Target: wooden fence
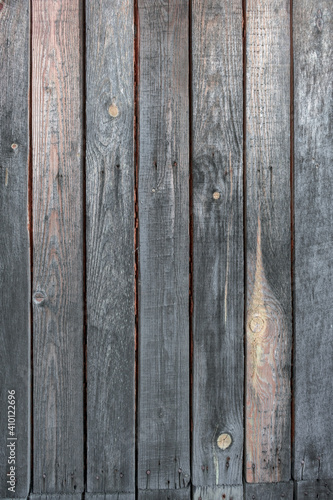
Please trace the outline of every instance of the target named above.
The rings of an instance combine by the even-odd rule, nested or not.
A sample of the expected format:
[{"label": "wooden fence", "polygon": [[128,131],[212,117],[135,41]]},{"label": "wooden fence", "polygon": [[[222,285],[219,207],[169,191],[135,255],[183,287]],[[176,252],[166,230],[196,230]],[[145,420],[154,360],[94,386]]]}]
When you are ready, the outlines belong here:
[{"label": "wooden fence", "polygon": [[307,500],[333,498],[333,87],[333,2],[327,0],[275,0],[176,0],[0,0],[0,497],[40,500],[224,500]]}]

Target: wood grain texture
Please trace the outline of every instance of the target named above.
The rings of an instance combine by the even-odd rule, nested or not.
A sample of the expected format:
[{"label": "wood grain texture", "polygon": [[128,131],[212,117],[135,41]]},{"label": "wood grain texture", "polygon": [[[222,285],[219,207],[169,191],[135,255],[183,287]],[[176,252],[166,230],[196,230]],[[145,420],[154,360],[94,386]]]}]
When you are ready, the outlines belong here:
[{"label": "wood grain texture", "polygon": [[140,40],[139,181],[138,191],[139,213],[139,359],[138,416],[138,489],[176,489],[186,487],[190,480],[189,437],[189,180],[188,41],[188,0],[139,0]]},{"label": "wood grain texture", "polygon": [[225,485],[227,486],[209,487],[194,487],[193,492],[193,500],[243,500],[243,485],[237,485],[233,486],[231,485]]},{"label": "wood grain texture", "polygon": [[[243,241],[243,120],[242,97],[243,64],[242,55],[242,3],[238,0],[223,2],[194,0],[192,7],[192,81],[193,125],[192,136],[193,160],[193,395],[192,483],[196,486],[212,486],[242,483],[243,431],[243,389],[244,381],[243,322],[244,284]],[[227,432],[232,438],[231,445],[225,449],[218,446],[218,437]]]},{"label": "wood grain texture", "polygon": [[32,125],[33,171],[33,298],[34,420],[33,493],[75,494],[83,491],[83,269],[82,156],[82,2],[78,0],[32,0]]},{"label": "wood grain texture", "polygon": [[332,478],[333,446],[333,387],[332,383],[333,361],[333,274],[332,251],[333,213],[332,197],[333,193],[333,145],[332,141],[333,127],[333,69],[332,65],[333,55],[332,37],[333,21],[333,5],[331,1],[304,1],[294,0],[294,17],[295,155],[294,181],[295,189],[295,380],[295,437],[294,478],[298,480],[313,480],[323,478]]},{"label": "wood grain texture", "polygon": [[92,492],[135,492],[135,362],[134,263],[134,187],[133,130],[134,93],[133,84],[133,15],[134,9],[132,0],[99,0],[86,3],[87,136],[86,179],[87,235],[87,473],[87,491]]},{"label": "wood grain texture", "polygon": [[246,238],[247,253],[246,258],[247,267],[246,356],[246,481],[251,482],[273,482],[290,480],[290,375],[291,327],[290,168],[290,6],[287,0],[270,0],[263,4],[254,0],[248,0],[246,15]]},{"label": "wood grain texture", "polygon": [[138,491],[138,500],[191,500],[191,492],[190,488],[181,488],[183,489],[171,490],[173,489],[164,490],[160,489],[155,491],[141,490]]},{"label": "wood grain texture", "polygon": [[327,500],[333,497],[333,480],[331,479],[329,480],[301,481],[296,483],[296,500]]},{"label": "wood grain texture", "polygon": [[[0,422],[0,497],[25,497],[28,493],[30,478],[30,274],[28,220],[28,154],[29,140],[28,123],[29,59],[29,3],[24,0],[18,0],[4,3],[0,12],[0,180],[0,364],[0,399],[1,403]],[[15,390],[15,436],[17,440],[15,448],[16,485],[15,492],[8,491],[9,456],[8,439],[9,435],[8,422],[8,390]]]},{"label": "wood grain texture", "polygon": [[127,493],[121,492],[123,493],[105,494],[100,494],[86,493],[85,495],[85,499],[88,500],[135,500],[135,493]]},{"label": "wood grain texture", "polygon": [[33,494],[29,495],[29,500],[81,500],[82,498],[82,494],[67,494],[69,495],[63,494],[50,494],[52,495],[44,494],[41,495],[37,494]]},{"label": "wood grain texture", "polygon": [[261,484],[249,484],[245,483],[245,491],[244,500],[293,500],[294,496],[294,485],[292,481],[288,482],[271,483]]}]

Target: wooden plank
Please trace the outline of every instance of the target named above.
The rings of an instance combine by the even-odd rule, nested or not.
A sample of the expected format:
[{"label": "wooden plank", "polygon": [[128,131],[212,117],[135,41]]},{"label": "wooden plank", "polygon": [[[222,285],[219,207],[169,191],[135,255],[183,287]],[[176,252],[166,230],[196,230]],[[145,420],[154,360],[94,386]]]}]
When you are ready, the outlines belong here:
[{"label": "wooden plank", "polygon": [[246,235],[247,256],[246,291],[247,299],[246,326],[246,481],[251,482],[274,482],[290,480],[290,359],[292,330],[291,323],[291,268],[290,193],[290,3],[285,0],[269,0],[263,4],[254,0],[248,0],[246,15]]},{"label": "wooden plank", "polygon": [[174,489],[186,487],[190,480],[189,435],[189,220],[189,181],[188,40],[188,0],[139,0],[138,5],[140,24],[140,88],[139,183],[138,190],[139,212],[139,364],[138,409],[138,489]]},{"label": "wooden plank", "polygon": [[120,492],[122,493],[106,494],[98,494],[86,493],[85,495],[85,499],[88,500],[135,500],[135,493],[128,493]]},{"label": "wooden plank", "polygon": [[332,113],[333,49],[332,45],[333,5],[331,1],[294,0],[294,23],[295,141],[295,198],[294,202],[295,212],[295,419],[294,476],[296,480],[315,480],[321,478],[332,478],[333,444],[333,415],[331,410],[333,403],[332,373],[333,369],[333,274],[332,251],[333,209],[332,203],[333,189],[333,146],[332,142],[333,122]]},{"label": "wooden plank", "polygon": [[192,7],[192,81],[193,123],[192,137],[193,159],[193,376],[193,433],[192,456],[192,483],[196,486],[213,486],[231,484],[242,484],[244,355],[243,340],[244,267],[243,260],[243,111],[242,5],[239,0],[224,2],[194,0]]},{"label": "wooden plank", "polygon": [[61,2],[32,0],[32,129],[33,163],[33,308],[34,410],[34,424],[33,489],[34,493],[74,494],[83,491],[83,280],[82,184],[83,180],[82,155],[82,4],[79,0],[65,0]]},{"label": "wooden plank", "polygon": [[288,482],[271,483],[261,484],[249,484],[245,483],[245,494],[244,499],[247,500],[293,500],[294,491],[294,487],[293,482]]},{"label": "wooden plank", "polygon": [[36,494],[32,494],[30,495],[29,496],[29,500],[81,500],[82,496],[82,494],[67,494],[69,495],[63,494],[50,494],[52,495],[46,494],[41,494],[43,495]]},{"label": "wooden plank", "polygon": [[166,490],[161,489],[153,491],[143,490],[138,490],[138,500],[191,500],[191,492],[190,488],[183,488],[174,490],[170,489]]},{"label": "wooden plank", "polygon": [[328,480],[324,480],[304,481],[297,482],[296,495],[296,500],[326,500],[332,497],[333,493],[333,480],[332,479]]},{"label": "wooden plank", "polygon": [[234,486],[230,485],[225,486],[211,487],[194,487],[193,494],[193,500],[243,500],[243,486],[238,485]]},{"label": "wooden plank", "polygon": [[[0,298],[0,396],[1,403],[0,422],[1,443],[0,448],[0,497],[18,498],[27,496],[30,480],[30,311],[30,269],[28,223],[28,167],[29,129],[28,108],[29,74],[29,2],[18,0],[14,2],[1,3],[0,18],[0,79],[1,83],[0,102]],[[9,482],[10,467],[15,467],[15,481]],[[15,428],[8,428],[10,415],[10,424],[15,424]]]},{"label": "wooden plank", "polygon": [[87,115],[86,199],[87,203],[87,488],[89,492],[111,493],[120,491],[135,492],[135,364],[134,261],[134,195],[133,124],[134,102],[133,73],[133,0],[100,0],[86,3]]}]

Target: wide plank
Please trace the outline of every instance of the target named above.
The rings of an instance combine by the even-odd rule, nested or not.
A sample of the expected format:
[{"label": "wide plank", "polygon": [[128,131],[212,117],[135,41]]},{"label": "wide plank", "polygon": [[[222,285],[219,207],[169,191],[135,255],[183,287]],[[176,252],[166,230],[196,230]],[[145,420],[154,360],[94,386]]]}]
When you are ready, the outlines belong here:
[{"label": "wide plank", "polygon": [[138,291],[139,325],[138,435],[138,466],[137,473],[139,489],[161,490],[185,488],[190,482],[189,377],[189,112],[188,27],[189,17],[188,0],[138,0],[138,10],[140,23],[139,112],[139,164],[138,187],[139,219],[139,286]]},{"label": "wide plank", "polygon": [[[192,484],[196,486],[242,485],[243,432],[244,340],[243,335],[244,299],[243,218],[243,111],[242,2],[237,0],[227,2],[194,0],[192,7],[192,139],[193,163],[192,167],[193,207],[193,258],[192,262],[193,290],[193,400]],[[210,490],[202,489],[202,499],[210,498]]]},{"label": "wide plank", "polygon": [[33,492],[39,494],[74,494],[83,491],[83,270],[83,140],[82,125],[83,119],[82,68],[82,2],[78,0],[32,0],[32,128],[33,168],[33,403]]},{"label": "wide plank", "polygon": [[300,481],[296,483],[296,500],[327,500],[331,498],[333,494],[333,479],[325,480]]},{"label": "wide plank", "polygon": [[295,163],[294,167],[295,253],[295,270],[294,274],[295,294],[295,364],[294,391],[295,403],[294,478],[300,480],[333,479],[332,463],[333,459],[333,387],[332,383],[333,363],[333,273],[332,250],[333,218],[333,172],[332,168],[333,158],[333,95],[332,91],[333,73],[333,47],[332,43],[333,23],[333,3],[329,0],[294,0],[294,85]]},{"label": "wide plank", "polygon": [[246,297],[246,384],[245,457],[246,479],[249,483],[286,481],[290,479],[291,418],[290,411],[290,375],[292,328],[291,311],[291,240],[290,205],[290,0],[268,0],[264,3],[253,0],[247,0],[246,5]]},{"label": "wide plank", "polygon": [[218,485],[220,486],[210,487],[205,486],[203,487],[193,487],[193,500],[243,500],[243,485]]},{"label": "wide plank", "polygon": [[134,95],[133,80],[133,0],[99,0],[86,3],[86,84],[87,88],[86,115],[87,134],[86,173],[86,197],[87,317],[87,492],[109,494],[123,491],[135,494],[135,341],[134,284],[134,181],[133,136]]},{"label": "wide plank", "polygon": [[[29,138],[29,25],[30,13],[29,2],[23,0],[0,3],[0,80],[1,84],[0,99],[0,347],[0,398],[1,402],[0,421],[0,498],[18,498],[27,496],[30,482],[30,392],[30,260],[28,226],[28,160]],[[15,467],[15,477],[7,477],[11,467]]]},{"label": "wide plank", "polygon": [[293,500],[294,496],[294,485],[292,481],[287,482],[270,483],[258,484],[251,484],[245,483],[245,491],[244,500]]}]

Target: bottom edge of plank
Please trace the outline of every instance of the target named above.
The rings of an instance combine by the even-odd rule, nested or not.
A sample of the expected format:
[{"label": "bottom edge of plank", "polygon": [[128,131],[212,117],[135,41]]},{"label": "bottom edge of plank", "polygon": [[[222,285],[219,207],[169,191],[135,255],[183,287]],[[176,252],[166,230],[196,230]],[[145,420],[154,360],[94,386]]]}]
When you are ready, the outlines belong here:
[{"label": "bottom edge of plank", "polygon": [[294,490],[294,484],[292,480],[287,482],[269,483],[245,483],[245,491],[244,500],[293,500]]},{"label": "bottom edge of plank", "polygon": [[317,480],[312,480],[297,481],[296,486],[296,500],[309,500],[326,499],[333,498],[333,479],[321,479]]},{"label": "bottom edge of plank", "polygon": [[43,494],[39,494],[33,493],[29,495],[29,500],[81,500],[83,495],[83,493],[79,493],[69,494],[70,493],[58,494],[54,493],[50,494],[45,493]]},{"label": "bottom edge of plank", "polygon": [[212,487],[206,486],[193,486],[193,500],[243,500],[243,485],[220,485]]},{"label": "bottom edge of plank", "polygon": [[91,493],[87,492],[86,494],[85,492],[85,500],[135,500],[135,492],[127,492],[105,493]]},{"label": "bottom edge of plank", "polygon": [[191,488],[180,488],[182,489],[169,490],[171,489],[163,490],[138,490],[138,499],[141,500],[190,500],[191,496]]}]

